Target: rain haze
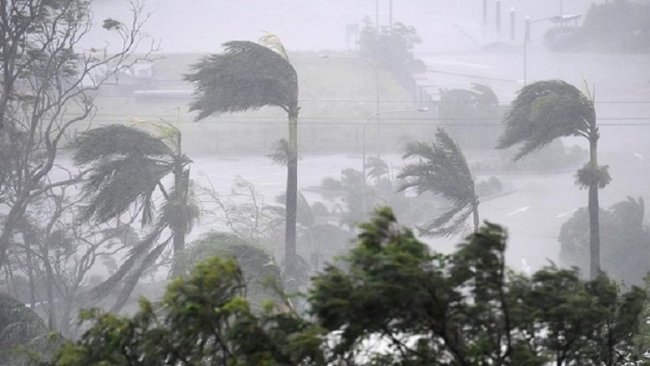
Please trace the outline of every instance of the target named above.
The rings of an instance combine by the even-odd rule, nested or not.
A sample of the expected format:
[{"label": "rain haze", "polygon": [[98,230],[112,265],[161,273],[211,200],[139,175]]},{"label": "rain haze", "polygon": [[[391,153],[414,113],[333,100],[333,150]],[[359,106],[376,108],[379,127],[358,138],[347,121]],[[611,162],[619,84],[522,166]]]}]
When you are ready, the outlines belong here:
[{"label": "rain haze", "polygon": [[[639,178],[648,174],[648,127],[644,126],[650,105],[650,71],[647,67],[648,56],[638,54],[550,52],[543,42],[544,33],[554,24],[548,19],[560,15],[584,15],[593,1],[501,1],[501,30],[496,27],[496,2],[488,1],[487,23],[483,23],[482,1],[392,1],[392,21],[415,27],[422,42],[414,47],[414,54],[426,64],[427,70],[414,76],[423,90],[435,93],[438,88],[468,88],[471,83],[484,83],[494,90],[504,106],[512,100],[525,81],[563,79],[581,88],[586,85],[595,88],[598,116],[602,123],[601,160],[610,167],[614,178],[602,195],[602,205],[606,207],[629,196],[645,196],[648,192]],[[207,0],[182,3],[171,1],[147,1],[146,8],[151,14],[144,28],[148,36],[159,42],[160,53],[219,53],[222,44],[230,40],[256,40],[267,32],[278,35],[290,54],[315,54],[314,58],[339,53],[351,58],[358,49],[358,33],[364,27],[363,19],[386,27],[391,19],[389,1],[254,1],[216,2]],[[557,241],[559,229],[573,210],[586,206],[586,197],[573,183],[574,168],[561,172],[531,176],[514,176],[504,179],[512,182],[516,189],[512,194],[486,202],[481,209],[484,219],[507,226],[512,237],[509,257],[512,266],[520,266],[522,258],[534,268],[558,261],[559,245]],[[253,156],[248,163],[216,166],[210,157],[205,160],[206,168],[195,163],[198,171],[219,180],[218,190],[228,190],[234,176],[240,176],[267,190],[269,197],[278,194],[285,188],[283,172],[262,159]],[[300,162],[299,185],[305,188],[317,185],[324,177],[335,176],[347,167],[360,166],[359,156],[345,155],[322,157],[308,154]],[[93,5],[96,19],[127,17],[128,8],[111,1],[96,1]],[[526,60],[523,51],[526,16],[532,20]],[[379,111],[393,109],[403,101],[381,98]],[[387,148],[395,168],[399,168],[399,150],[392,146]],[[350,81],[340,80],[340,95],[347,97]],[[515,38],[511,39],[510,10],[515,14]],[[425,139],[432,140],[437,124],[432,120],[430,134]],[[576,139],[566,143],[587,148],[586,144]],[[167,110],[188,108],[181,103],[174,103]],[[482,152],[469,152],[470,158],[480,160]],[[328,113],[336,120],[341,112],[332,108]],[[371,75],[366,78],[370,92],[374,87]],[[322,97],[324,103],[335,98],[329,90],[330,95]],[[356,99],[373,98],[370,93]],[[367,115],[376,112],[368,108]]]},{"label": "rain haze", "polygon": [[[141,0],[137,1],[91,0],[88,33],[68,43],[87,58],[71,58],[73,72],[62,66],[53,73],[73,73],[79,82],[62,82],[84,90],[70,96],[56,87],[60,108],[40,107],[51,121],[31,130],[3,136],[0,170],[0,267],[6,269],[0,288],[41,315],[48,328],[76,340],[84,329],[75,324],[78,309],[98,306],[111,312],[135,313],[139,295],[160,300],[170,279],[188,276],[195,264],[212,255],[235,257],[242,264],[253,309],[261,311],[264,296],[280,296],[262,285],[261,276],[279,280],[289,293],[309,290],[310,280],[351,250],[377,208],[390,207],[399,224],[410,229],[431,251],[451,254],[484,223],[501,225],[507,233],[506,265],[527,276],[550,265],[579,269],[583,279],[598,277],[598,265],[618,283],[641,285],[650,267],[650,236],[643,204],[650,196],[650,21],[649,1],[557,0]],[[13,121],[29,120],[27,109],[7,107],[37,98],[27,91],[12,99],[6,82],[0,105],[0,133]],[[17,71],[16,86],[36,88],[41,85]],[[309,299],[286,305],[306,312]],[[598,236],[600,255],[594,255],[594,236]],[[644,10],[631,19],[630,6]],[[274,61],[272,69],[265,69],[264,58]],[[30,143],[11,143],[31,135]],[[45,135],[59,133],[53,143]]]}]

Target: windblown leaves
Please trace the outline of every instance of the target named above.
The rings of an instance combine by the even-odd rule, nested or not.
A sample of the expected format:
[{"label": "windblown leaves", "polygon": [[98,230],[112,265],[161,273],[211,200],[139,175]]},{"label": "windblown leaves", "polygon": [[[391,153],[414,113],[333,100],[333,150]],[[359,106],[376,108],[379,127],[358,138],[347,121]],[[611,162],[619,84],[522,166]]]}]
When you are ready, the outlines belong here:
[{"label": "windblown leaves", "polygon": [[541,81],[528,85],[521,89],[504,119],[505,129],[496,147],[500,149],[519,144],[522,146],[513,159],[518,160],[529,153],[544,147],[558,137],[577,136],[586,136],[596,131],[591,131],[591,126],[595,121],[594,103],[575,87],[563,81],[557,80]]},{"label": "windblown leaves", "polygon": [[417,162],[405,164],[398,177],[406,182],[399,189],[404,190],[412,187],[418,195],[428,192],[438,194],[449,200],[452,208],[438,217],[431,223],[422,228],[423,234],[431,236],[440,235],[452,235],[463,228],[465,220],[473,211],[478,203],[473,178],[464,156],[459,147],[443,129],[438,129],[435,142],[430,145],[419,142],[409,143],[403,158],[419,157]]},{"label": "windblown leaves", "polygon": [[92,170],[82,189],[89,204],[82,210],[85,219],[93,218],[98,222],[103,222],[121,215],[135,202],[141,202],[143,224],[152,222],[153,208],[152,195],[159,181],[173,170],[173,152],[166,144],[143,131],[126,126],[112,125],[95,129],[85,132],[77,141],[77,150],[74,157],[75,163],[83,165],[92,165]]},{"label": "windblown leaves", "polygon": [[298,85],[296,72],[292,65],[281,55],[271,49],[253,42],[245,41],[232,41],[224,44],[225,50],[222,54],[216,54],[202,58],[199,62],[192,67],[193,73],[185,75],[185,79],[194,83],[196,88],[195,98],[190,107],[190,111],[200,111],[197,120],[205,118],[213,114],[253,110],[266,106],[278,106],[288,111],[297,108]]}]

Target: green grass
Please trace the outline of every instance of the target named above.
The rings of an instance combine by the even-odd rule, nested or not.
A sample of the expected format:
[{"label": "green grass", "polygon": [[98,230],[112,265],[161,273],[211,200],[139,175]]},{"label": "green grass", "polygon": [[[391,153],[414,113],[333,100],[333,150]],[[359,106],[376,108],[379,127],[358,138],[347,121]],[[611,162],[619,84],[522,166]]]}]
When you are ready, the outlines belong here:
[{"label": "green grass", "polygon": [[[399,122],[424,122],[422,113],[415,112],[416,108],[408,95],[388,71],[368,60],[359,58],[350,53],[330,53],[326,58],[314,52],[290,53],[291,61],[297,70],[299,79],[301,112],[299,123],[300,148],[303,153],[360,151],[362,145],[364,125],[369,120],[366,136],[369,150],[373,149],[376,132],[374,118],[367,120],[377,111],[413,111],[409,112],[380,112],[380,143],[383,151],[400,149],[405,141],[423,137],[423,127],[401,126]],[[186,152],[195,153],[268,153],[272,142],[287,136],[286,114],[278,108],[265,108],[255,112],[237,113],[211,117],[200,122],[194,122],[194,115],[188,112],[190,98],[177,95],[161,97],[135,97],[129,94],[126,86],[106,86],[96,101],[98,109],[92,125],[112,123],[147,122],[167,121],[176,124],[183,131]],[[131,89],[192,90],[192,85],[183,81],[182,77],[202,55],[196,54],[166,54],[156,60],[154,64],[157,81],[153,84],[135,86]],[[432,126],[424,129],[425,133],[433,135]],[[379,95],[379,107],[377,108],[377,91]]]}]

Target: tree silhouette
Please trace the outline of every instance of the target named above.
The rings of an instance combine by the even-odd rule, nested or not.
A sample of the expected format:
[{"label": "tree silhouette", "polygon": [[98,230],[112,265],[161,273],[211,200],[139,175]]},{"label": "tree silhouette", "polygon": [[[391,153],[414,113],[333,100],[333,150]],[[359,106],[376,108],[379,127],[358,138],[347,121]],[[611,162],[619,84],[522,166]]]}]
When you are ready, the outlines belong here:
[{"label": "tree silhouette", "polygon": [[599,134],[593,100],[593,96],[587,96],[571,85],[561,80],[535,82],[521,89],[504,119],[505,128],[496,148],[507,148],[518,144],[522,146],[513,159],[517,160],[536,150],[540,149],[559,137],[578,136],[584,137],[589,141],[590,161],[577,172],[576,184],[582,188],[588,188],[588,204],[590,227],[590,278],[594,280],[600,273],[600,243],[598,189],[606,186],[611,180],[606,166],[598,166],[597,155],[597,145]]},{"label": "tree silhouette", "polygon": [[414,188],[418,195],[428,191],[439,195],[450,201],[452,207],[420,230],[427,236],[452,235],[458,232],[464,227],[466,219],[472,214],[474,231],[478,230],[479,222],[478,206],[479,202],[475,190],[475,183],[465,158],[459,146],[455,142],[444,130],[439,128],[437,132],[435,141],[430,145],[419,142],[408,143],[404,158],[418,157],[418,162],[405,164],[397,178],[405,180],[400,189]]},{"label": "tree silhouette", "polygon": [[[111,125],[87,131],[80,136],[76,143],[77,148],[74,159],[77,164],[90,166],[90,174],[81,189],[87,204],[82,210],[83,218],[103,222],[118,218],[134,206],[141,218],[142,225],[153,225],[150,233],[134,247],[130,255],[114,275],[98,286],[94,292],[100,296],[106,296],[110,290],[125,278],[126,283],[115,307],[119,309],[127,299],[143,271],[157,259],[171,241],[175,256],[184,249],[186,235],[191,229],[193,221],[198,217],[199,211],[192,197],[189,163],[191,162],[181,151],[181,136],[179,131],[170,125],[157,126],[163,137],[157,137],[137,128],[120,125]],[[164,200],[157,217],[155,216],[154,194],[157,190],[161,193]],[[161,181],[170,174],[173,178],[173,186],[168,190]],[[172,232],[170,237],[159,240],[166,228]],[[176,274],[172,267],[172,275]]]},{"label": "tree silhouette", "polygon": [[288,114],[289,137],[287,148],[288,157],[287,166],[286,222],[285,227],[285,257],[287,272],[292,275],[296,257],[297,170],[297,126],[299,109],[298,102],[298,86],[297,73],[291,64],[284,48],[278,38],[272,35],[268,35],[262,38],[263,45],[247,41],[232,41],[224,44],[224,52],[205,57],[192,67],[193,72],[187,75],[185,79],[195,83],[195,99],[190,106],[190,110],[199,112],[197,121],[214,114],[254,110],[267,106],[280,107]]}]

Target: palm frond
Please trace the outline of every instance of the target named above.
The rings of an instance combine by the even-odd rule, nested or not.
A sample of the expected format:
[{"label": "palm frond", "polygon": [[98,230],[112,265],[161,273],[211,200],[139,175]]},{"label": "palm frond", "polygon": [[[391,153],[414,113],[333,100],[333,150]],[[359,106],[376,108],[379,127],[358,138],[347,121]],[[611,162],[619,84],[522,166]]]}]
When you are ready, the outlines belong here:
[{"label": "palm frond", "polygon": [[169,147],[159,139],[153,137],[144,131],[131,127],[120,125],[111,125],[92,129],[83,133],[75,142],[76,151],[74,157],[75,164],[81,165],[88,164],[95,161],[120,157],[144,156],[155,157],[171,156],[173,153]]},{"label": "palm frond", "polygon": [[474,199],[475,195],[474,182],[465,158],[459,147],[444,130],[439,129],[436,135],[436,141],[430,145],[419,142],[408,144],[405,158],[418,157],[420,161],[405,164],[397,178],[404,180],[399,190],[404,190],[408,188],[415,188],[417,195],[428,191],[441,195],[451,201],[454,205]]},{"label": "palm frond", "polygon": [[195,99],[190,106],[190,110],[199,112],[197,120],[205,118],[213,114],[253,110],[266,106],[276,106],[289,110],[297,107],[298,85],[296,72],[292,65],[282,56],[271,49],[256,43],[247,41],[232,41],[224,44],[224,53],[205,57],[192,67],[192,73],[185,75],[185,79],[195,84]]},{"label": "palm frond", "polygon": [[143,219],[144,223],[150,222],[151,214],[153,207],[152,195],[159,181],[165,176],[170,173],[173,167],[170,163],[158,161],[142,157],[132,157],[115,160],[105,160],[97,163],[82,187],[84,197],[88,203],[82,210],[82,215],[84,219],[94,218],[97,222],[105,222],[122,214],[133,204],[139,202],[143,203]]},{"label": "palm frond", "polygon": [[425,192],[430,192],[440,195],[450,202],[451,208],[420,230],[423,235],[431,236],[442,235],[448,236],[459,232],[464,226],[464,222],[476,207],[477,199],[474,180],[464,155],[455,141],[442,129],[438,129],[435,141],[430,145],[418,142],[408,144],[404,158],[418,158],[418,162],[406,163],[397,178],[404,180],[399,190],[411,188],[419,195]]},{"label": "palm frond", "polygon": [[266,32],[266,34],[259,39],[260,44],[272,50],[280,55],[289,63],[289,57],[287,52],[283,44],[278,36],[272,33]]},{"label": "palm frond", "polygon": [[447,211],[437,217],[431,222],[425,226],[417,228],[421,235],[430,237],[441,236],[451,236],[459,233],[467,229],[466,221],[473,212],[473,207],[469,202],[468,204],[462,205],[454,206]]},{"label": "palm frond", "polygon": [[389,167],[387,163],[382,159],[378,157],[371,156],[367,158],[366,165],[368,169],[367,176],[374,179],[377,179],[383,176],[388,175]]},{"label": "palm frond", "polygon": [[164,202],[160,209],[158,220],[159,225],[164,225],[173,228],[179,228],[185,233],[189,233],[192,229],[194,224],[198,219],[201,212],[190,181],[190,186],[188,187],[186,192],[177,192],[178,187],[174,187],[170,193],[170,197],[179,197],[176,199],[169,199]]},{"label": "palm frond", "polygon": [[507,148],[517,144],[521,144],[520,148],[513,160],[518,160],[529,153],[544,147],[558,137],[572,136],[589,134],[590,126],[595,118],[593,102],[589,99],[575,87],[561,80],[550,80],[537,82],[526,86],[519,91],[504,119],[504,131],[498,142],[497,148]]},{"label": "palm frond", "polygon": [[288,141],[284,138],[274,142],[272,146],[272,152],[267,155],[274,163],[284,166],[288,164],[290,154],[289,149]]}]

